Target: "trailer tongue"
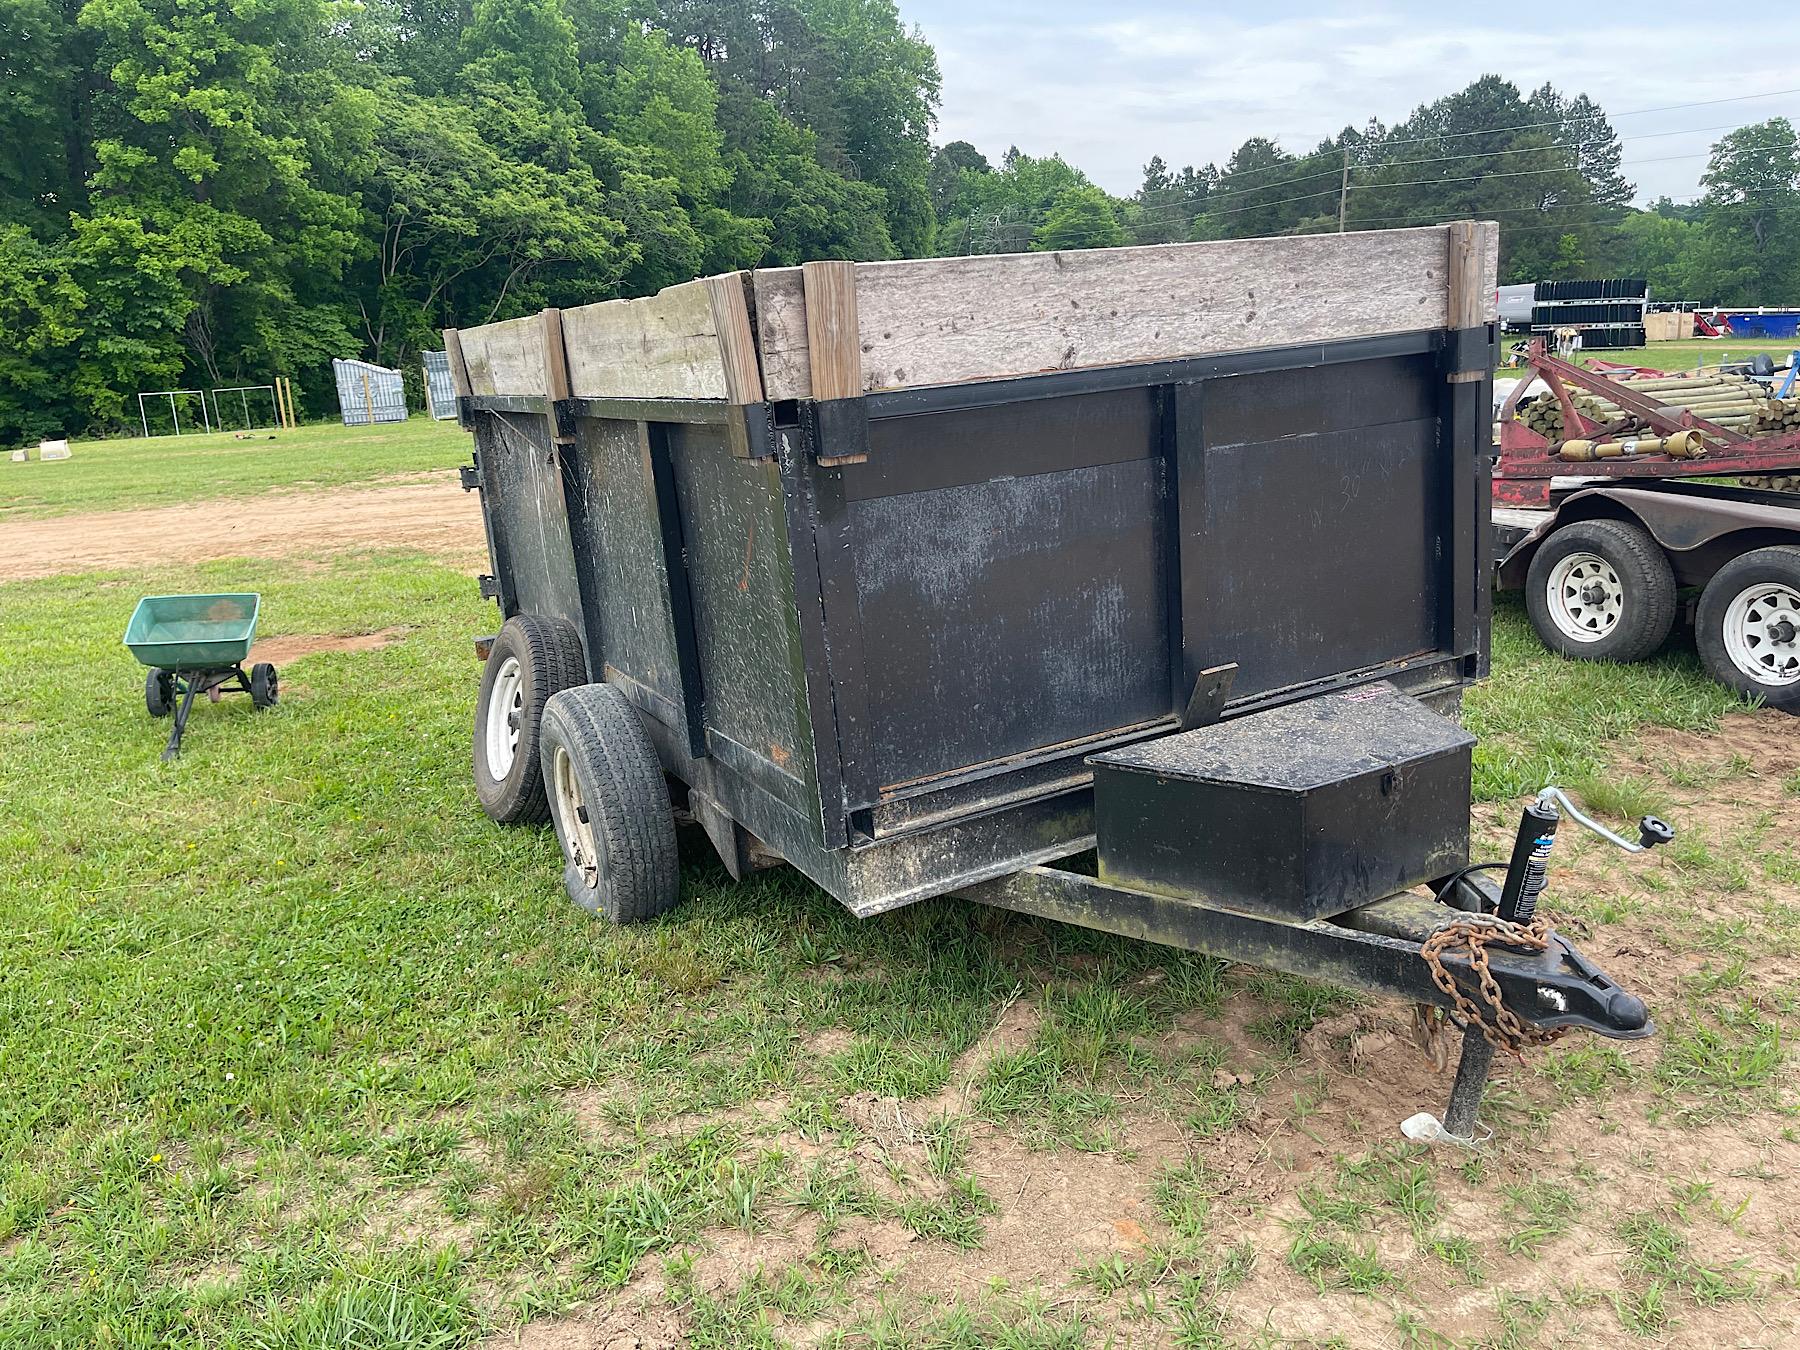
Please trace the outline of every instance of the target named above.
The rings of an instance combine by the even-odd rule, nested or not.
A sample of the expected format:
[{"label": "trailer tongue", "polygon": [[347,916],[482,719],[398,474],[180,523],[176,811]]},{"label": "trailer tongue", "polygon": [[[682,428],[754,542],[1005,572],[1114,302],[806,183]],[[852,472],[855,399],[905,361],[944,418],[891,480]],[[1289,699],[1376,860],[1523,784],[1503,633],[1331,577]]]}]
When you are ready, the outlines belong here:
[{"label": "trailer tongue", "polygon": [[1468,865],[1470,739],[1449,717],[1488,663],[1487,510],[1495,231],[1467,223],[1446,228],[1004,257],[817,264],[705,279],[649,296],[445,334],[462,417],[477,442],[464,484],[480,491],[504,627],[487,647],[474,746],[478,796],[497,821],[555,823],[571,899],[618,921],[654,917],[678,899],[671,791],[737,877],[771,860],[788,862],[861,917],[946,894],[1309,975],[1439,1008],[1468,1030],[1450,1134],[1469,1137],[1492,1043],[1513,1050],[1574,1028],[1622,1038],[1650,1034],[1647,1013],[1532,912],[1548,845],[1521,846],[1503,886]]},{"label": "trailer tongue", "polygon": [[[1386,683],[1334,694],[1094,757],[1098,877],[1041,865],[960,892],[981,902],[1442,1008],[1465,1027],[1462,1062],[1444,1119],[1416,1117],[1415,1133],[1470,1143],[1493,1050],[1514,1053],[1578,1029],[1621,1040],[1648,1036],[1654,1031],[1643,1001],[1617,985],[1535,913],[1565,797],[1552,788],[1527,807],[1502,882],[1482,874],[1501,864],[1466,866],[1471,737]],[[1669,827],[1649,817],[1640,823],[1640,844],[1628,844],[1578,815],[1580,821],[1633,851],[1672,839]]]}]

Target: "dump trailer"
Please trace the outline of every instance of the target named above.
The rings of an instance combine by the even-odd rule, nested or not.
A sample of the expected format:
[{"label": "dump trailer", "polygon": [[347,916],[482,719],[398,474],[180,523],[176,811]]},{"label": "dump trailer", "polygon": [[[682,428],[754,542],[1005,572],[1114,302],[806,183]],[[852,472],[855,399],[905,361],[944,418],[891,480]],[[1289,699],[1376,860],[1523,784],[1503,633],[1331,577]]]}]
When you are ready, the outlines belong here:
[{"label": "dump trailer", "polygon": [[480,494],[502,627],[475,645],[486,661],[475,709],[474,768],[479,800],[496,821],[554,823],[570,898],[616,922],[650,918],[676,902],[676,820],[701,826],[732,876],[788,863],[864,918],[944,894],[1334,981],[1443,1009],[1467,1029],[1449,1135],[1469,1137],[1489,1054],[1579,1029],[1625,1038],[1650,1034],[1647,1010],[1533,914],[1559,806],[1546,796],[1503,878],[1468,866],[1471,739],[1455,721],[1462,689],[1486,672],[1495,227],[1465,222],[1450,227],[1106,250],[870,263],[825,262],[706,278],[655,294],[445,333],[461,418],[476,443],[463,483]]},{"label": "dump trailer", "polygon": [[[1551,355],[1538,340],[1526,353],[1528,372],[1500,409],[1499,450],[1492,479],[1496,585],[1523,593],[1529,619],[1546,645],[1572,659],[1617,662],[1640,661],[1661,649],[1678,619],[1691,623],[1697,653],[1715,679],[1746,696],[1787,711],[1800,711],[1800,497],[1761,484],[1800,485],[1800,399],[1791,398],[1792,379],[1714,371],[1672,374],[1641,368],[1581,367]],[[1538,381],[1546,391],[1527,399]]]}]

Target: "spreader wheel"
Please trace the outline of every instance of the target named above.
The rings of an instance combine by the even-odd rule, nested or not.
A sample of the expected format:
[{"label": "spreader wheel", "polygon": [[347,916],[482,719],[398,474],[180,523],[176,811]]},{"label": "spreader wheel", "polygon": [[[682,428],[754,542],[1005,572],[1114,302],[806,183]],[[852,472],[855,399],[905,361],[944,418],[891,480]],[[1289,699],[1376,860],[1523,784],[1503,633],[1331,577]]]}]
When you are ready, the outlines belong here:
[{"label": "spreader wheel", "polygon": [[263,662],[254,664],[250,673],[250,691],[254,707],[264,709],[274,706],[278,702],[279,694],[278,672],[272,663]]},{"label": "spreader wheel", "polygon": [[154,718],[168,717],[175,709],[175,689],[173,673],[160,668],[151,668],[147,673],[145,687],[145,700],[148,713]]}]

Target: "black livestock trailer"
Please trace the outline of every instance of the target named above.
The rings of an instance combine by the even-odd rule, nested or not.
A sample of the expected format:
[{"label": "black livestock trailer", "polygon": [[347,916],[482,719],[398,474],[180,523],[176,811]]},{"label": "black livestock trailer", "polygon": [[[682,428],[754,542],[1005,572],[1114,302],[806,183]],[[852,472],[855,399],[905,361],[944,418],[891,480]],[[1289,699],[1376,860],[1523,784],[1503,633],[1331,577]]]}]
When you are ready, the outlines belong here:
[{"label": "black livestock trailer", "polygon": [[675,819],[692,814],[734,876],[784,860],[863,917],[946,893],[1444,1007],[1469,1029],[1449,1134],[1468,1135],[1492,1043],[1514,1047],[1573,1027],[1625,1038],[1650,1034],[1646,1009],[1532,916],[1558,808],[1542,798],[1503,884],[1468,866],[1471,739],[1454,721],[1463,687],[1487,673],[1488,524],[1495,227],[1467,223],[1425,229],[1078,252],[867,263],[832,262],[706,278],[661,293],[445,333],[462,419],[476,439],[464,486],[480,490],[502,629],[477,645],[487,662],[476,712],[475,773],[482,804],[499,821],[554,821],[572,898],[618,922],[651,917],[676,902]]}]

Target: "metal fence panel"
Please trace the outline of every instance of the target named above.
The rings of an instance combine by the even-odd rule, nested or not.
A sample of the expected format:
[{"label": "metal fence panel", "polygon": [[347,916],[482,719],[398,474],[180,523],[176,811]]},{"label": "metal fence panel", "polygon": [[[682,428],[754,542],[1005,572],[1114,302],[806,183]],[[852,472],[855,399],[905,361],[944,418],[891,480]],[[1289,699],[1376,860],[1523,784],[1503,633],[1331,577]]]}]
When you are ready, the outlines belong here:
[{"label": "metal fence panel", "polygon": [[446,351],[426,351],[421,354],[425,390],[429,414],[437,420],[454,419],[457,415],[455,391]]},{"label": "metal fence panel", "polygon": [[406,421],[408,414],[401,371],[358,361],[333,360],[333,367],[343,424],[347,426]]}]

